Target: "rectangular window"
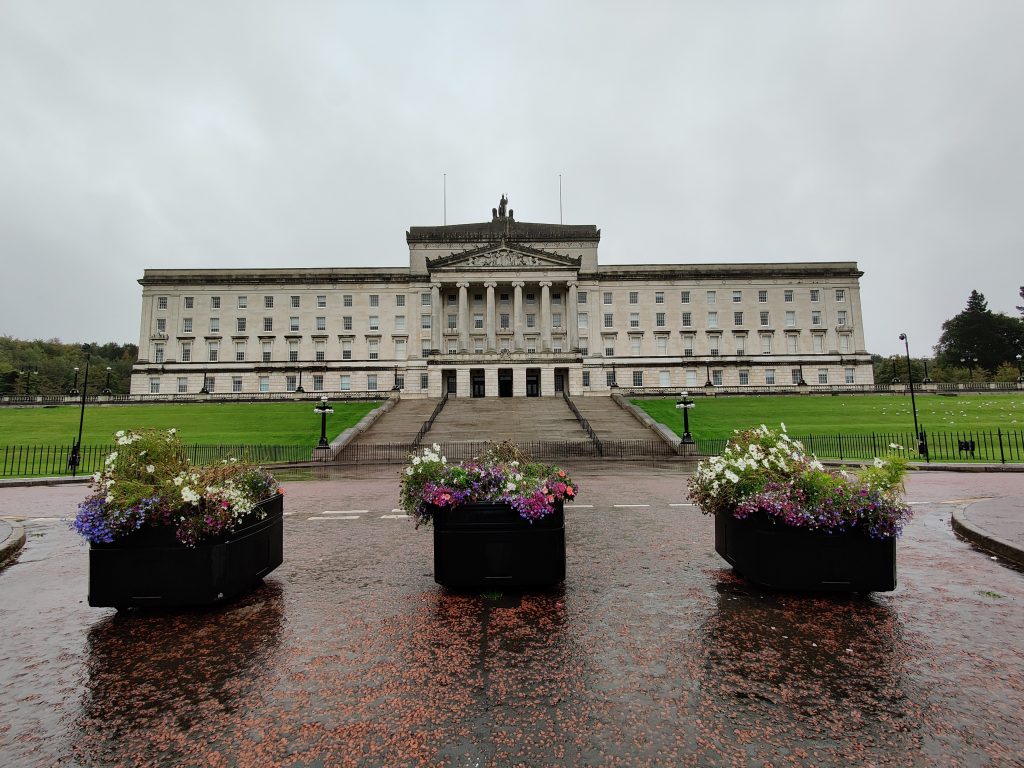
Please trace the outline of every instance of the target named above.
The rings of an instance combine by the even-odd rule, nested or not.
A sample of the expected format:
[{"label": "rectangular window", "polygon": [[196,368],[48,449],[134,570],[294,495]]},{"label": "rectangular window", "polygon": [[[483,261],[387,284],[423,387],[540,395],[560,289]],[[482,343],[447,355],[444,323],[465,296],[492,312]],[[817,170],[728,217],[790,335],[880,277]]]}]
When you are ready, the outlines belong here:
[{"label": "rectangular window", "polygon": [[292,332],[298,332],[300,329],[299,318],[295,316],[289,318],[289,330]]},{"label": "rectangular window", "polygon": [[732,299],[733,303],[738,303],[742,302],[742,290],[732,290]]},{"label": "rectangular window", "polygon": [[404,315],[396,315],[394,318],[394,324],[395,330],[404,331],[406,327],[405,321],[406,319]]},{"label": "rectangular window", "polygon": [[421,302],[421,306],[431,306],[431,293],[420,293]]},{"label": "rectangular window", "polygon": [[639,313],[630,313],[629,318],[629,326],[632,328],[636,328],[640,326],[639,317]]},{"label": "rectangular window", "polygon": [[421,317],[421,329],[429,330],[432,326],[432,316],[429,314],[422,314]]},{"label": "rectangular window", "polygon": [[787,353],[792,354],[796,354],[798,351],[798,334],[786,334]]},{"label": "rectangular window", "polygon": [[692,313],[688,311],[682,313],[681,322],[683,327],[692,327]]},{"label": "rectangular window", "polygon": [[506,352],[510,352],[511,350],[510,340],[506,337],[501,339],[500,344],[501,350]]},{"label": "rectangular window", "polygon": [[813,347],[815,353],[820,353],[824,352],[824,338],[825,338],[823,334],[813,334]]},{"label": "rectangular window", "polygon": [[655,304],[665,304],[665,295],[663,291],[656,291],[655,294]]},{"label": "rectangular window", "polygon": [[711,328],[718,327],[718,314],[715,310],[707,313],[707,326]]},{"label": "rectangular window", "polygon": [[404,390],[405,386],[405,379],[404,374],[400,374],[396,373],[394,377],[394,387],[399,390]]},{"label": "rectangular window", "polygon": [[473,349],[474,353],[479,354],[483,353],[484,349],[484,343],[482,337],[473,337]]},{"label": "rectangular window", "polygon": [[612,292],[603,292],[603,304],[607,305],[611,305],[613,302],[613,296]]},{"label": "rectangular window", "polygon": [[343,316],[342,321],[342,326],[344,331],[352,331],[353,327],[353,323],[352,316]]},{"label": "rectangular window", "polygon": [[324,381],[324,376],[321,374],[315,374],[313,377],[313,390],[318,392],[323,391]]},{"label": "rectangular window", "polygon": [[349,391],[351,388],[351,375],[344,374],[340,375],[339,384],[339,389],[342,391]]},{"label": "rectangular window", "polygon": [[758,303],[768,303],[768,290],[758,290]]},{"label": "rectangular window", "polygon": [[552,313],[552,328],[561,328],[561,313]]},{"label": "rectangular window", "polygon": [[553,305],[561,305],[561,293],[557,292],[553,292],[551,295],[551,301]]},{"label": "rectangular window", "polygon": [[157,344],[154,348],[154,363],[164,363],[164,344]]},{"label": "rectangular window", "polygon": [[582,386],[586,387],[590,387],[590,371],[582,371]]},{"label": "rectangular window", "polygon": [[429,375],[425,373],[420,373],[420,389],[426,391],[429,387]]},{"label": "rectangular window", "polygon": [[818,369],[818,376],[817,376],[819,384],[828,384],[828,370],[823,368],[824,369]]},{"label": "rectangular window", "polygon": [[235,393],[242,393],[242,381],[243,381],[241,376],[232,376],[232,387],[231,391]]},{"label": "rectangular window", "polygon": [[149,381],[149,392],[152,394],[159,394],[160,390],[160,381],[159,377],[151,377]]},{"label": "rectangular window", "polygon": [[847,313],[845,310],[837,311],[837,325],[842,326],[847,326]]},{"label": "rectangular window", "polygon": [[712,370],[712,384],[716,386],[721,386],[723,383],[723,374],[722,370]]},{"label": "rectangular window", "polygon": [[168,300],[166,296],[161,296],[157,298],[157,310],[166,310],[168,306]]},{"label": "rectangular window", "polygon": [[166,318],[158,318],[156,322],[156,328],[157,332],[162,333],[166,332]]},{"label": "rectangular window", "polygon": [[681,303],[686,304],[690,303],[690,290],[683,290],[680,294]]},{"label": "rectangular window", "polygon": [[639,304],[639,293],[635,291],[631,291],[629,294],[629,304],[634,305]]},{"label": "rectangular window", "polygon": [[406,339],[395,339],[394,344],[396,359],[406,359],[407,355],[407,343]]},{"label": "rectangular window", "polygon": [[183,333],[193,333],[193,322],[191,317],[187,317],[182,319],[183,327]]},{"label": "rectangular window", "polygon": [[315,318],[316,331],[326,331],[326,316],[319,316]]},{"label": "rectangular window", "polygon": [[421,357],[425,358],[429,357],[431,351],[430,342],[425,341],[421,343]]},{"label": "rectangular window", "polygon": [[499,324],[501,329],[506,329],[506,330],[510,328],[510,314],[506,313],[501,313],[499,317]]},{"label": "rectangular window", "polygon": [[845,289],[835,289],[835,301],[838,303],[845,303]]},{"label": "rectangular window", "polygon": [[851,349],[850,338],[851,338],[849,334],[840,334],[839,338],[840,346],[839,352],[844,353],[850,353]]},{"label": "rectangular window", "polygon": [[800,385],[802,380],[801,371],[799,368],[792,368],[791,371],[791,383],[795,385]]},{"label": "rectangular window", "polygon": [[370,331],[375,331],[379,330],[380,326],[379,316],[374,316],[370,315],[368,319],[368,326]]},{"label": "rectangular window", "polygon": [[720,352],[720,341],[721,337],[718,335],[712,335],[708,337],[709,345],[709,354],[712,356],[719,356]]},{"label": "rectangular window", "polygon": [[536,314],[526,314],[526,326],[529,328],[534,328],[536,325]]},{"label": "rectangular window", "polygon": [[716,304],[717,300],[717,292],[714,290],[710,290],[706,292],[706,302],[708,305],[712,305]]},{"label": "rectangular window", "polygon": [[734,326],[743,326],[743,311],[734,311]]},{"label": "rectangular window", "polygon": [[818,310],[814,310],[811,314],[811,322],[812,326],[820,326],[822,323],[822,313]]},{"label": "rectangular window", "polygon": [[791,289],[785,289],[784,292],[784,302],[788,303],[792,303],[794,300],[794,291]]},{"label": "rectangular window", "polygon": [[632,378],[634,387],[643,387],[643,371],[633,371]]},{"label": "rectangular window", "polygon": [[845,370],[845,384],[854,384],[856,380],[855,377],[855,369],[851,367],[847,367]]},{"label": "rectangular window", "polygon": [[286,392],[295,392],[297,388],[297,377],[294,375],[286,375]]},{"label": "rectangular window", "polygon": [[261,356],[263,362],[271,362],[272,358],[272,342],[268,341],[264,341],[261,345]]},{"label": "rectangular window", "polygon": [[745,354],[745,342],[746,336],[742,334],[734,336],[734,341],[736,350],[736,354],[741,356]]},{"label": "rectangular window", "polygon": [[246,332],[247,323],[247,319],[244,317],[237,317],[236,320],[236,332],[241,333]]},{"label": "rectangular window", "polygon": [[499,302],[503,304],[507,304],[509,301],[509,294],[507,293],[501,293],[499,296]]},{"label": "rectangular window", "polygon": [[395,296],[396,307],[406,307],[406,296],[403,294],[399,294]]},{"label": "rectangular window", "polygon": [[188,377],[177,377],[177,392],[183,394],[188,392]]},{"label": "rectangular window", "polygon": [[738,376],[739,374],[739,383],[741,386],[745,386],[749,385],[749,370],[740,370]]},{"label": "rectangular window", "polygon": [[326,295],[316,295],[316,304],[317,308],[326,308],[327,304],[327,299]]},{"label": "rectangular window", "polygon": [[379,340],[373,339],[368,340],[368,356],[370,360],[374,360],[379,359],[379,350],[380,344]]},{"label": "rectangular window", "polygon": [[473,325],[474,329],[483,329],[484,325],[484,318],[483,314],[474,314],[473,319]]},{"label": "rectangular window", "polygon": [[604,339],[604,352],[605,356],[614,356],[615,353],[614,348],[614,338],[609,337]]},{"label": "rectangular window", "polygon": [[299,347],[297,341],[290,341],[288,345],[288,358],[290,362],[297,362],[299,358]]},{"label": "rectangular window", "polygon": [[670,379],[670,371],[659,371],[659,386],[663,388],[667,388],[671,386]]},{"label": "rectangular window", "polygon": [[209,323],[210,333],[220,333],[219,317],[211,317]]},{"label": "rectangular window", "polygon": [[817,289],[810,289],[810,302],[818,302],[820,299],[820,291]]},{"label": "rectangular window", "polygon": [[259,390],[262,394],[270,391],[270,380],[269,376],[264,375],[259,377]]},{"label": "rectangular window", "polygon": [[765,385],[773,385],[776,383],[775,378],[775,369],[765,369]]},{"label": "rectangular window", "polygon": [[191,362],[192,356],[192,343],[186,342],[181,344],[181,353],[180,358],[181,362]]},{"label": "rectangular window", "polygon": [[274,306],[274,298],[271,294],[271,296],[264,296],[264,307],[267,309],[272,309]]},{"label": "rectangular window", "polygon": [[786,327],[796,327],[796,322],[795,311],[789,310],[785,312],[785,323]]},{"label": "rectangular window", "polygon": [[263,328],[264,332],[273,332],[273,317],[263,317]]},{"label": "rectangular window", "polygon": [[760,311],[759,316],[760,326],[765,327],[770,326],[770,313],[767,311]]},{"label": "rectangular window", "polygon": [[455,330],[457,327],[457,314],[447,314],[447,326],[449,330]]},{"label": "rectangular window", "polygon": [[208,346],[208,362],[217,362],[219,359],[219,344],[216,342],[210,342]]},{"label": "rectangular window", "polygon": [[694,352],[694,334],[685,334],[683,338],[684,356],[693,356]]},{"label": "rectangular window", "polygon": [[290,298],[290,304],[291,308],[300,308],[300,297],[296,295],[292,295]]},{"label": "rectangular window", "polygon": [[637,336],[630,336],[630,354],[634,356],[639,356],[641,353],[641,337]]},{"label": "rectangular window", "polygon": [[613,313],[605,313],[603,316],[603,323],[604,327],[609,328],[613,327]]},{"label": "rectangular window", "polygon": [[235,362],[245,362],[245,350],[246,346],[244,341],[236,341],[235,344]]},{"label": "rectangular window", "polygon": [[588,312],[580,312],[577,317],[578,323],[578,328],[583,329],[587,329],[589,321]]},{"label": "rectangular window", "polygon": [[772,350],[772,346],[771,342],[772,338],[770,334],[763,334],[760,336],[761,354],[767,355],[771,354]]},{"label": "rectangular window", "polygon": [[583,357],[589,356],[589,339],[585,338],[581,338],[579,341],[579,352]]},{"label": "rectangular window", "polygon": [[238,296],[236,301],[238,309],[247,309],[247,296],[243,295]]},{"label": "rectangular window", "polygon": [[317,340],[314,345],[314,353],[315,361],[320,362],[324,362],[326,358],[326,342],[322,340]]},{"label": "rectangular window", "polygon": [[342,340],[341,344],[342,354],[342,360],[348,360],[352,359],[352,340]]},{"label": "rectangular window", "polygon": [[190,296],[184,296],[183,299],[183,305],[185,309],[194,309],[194,297]]},{"label": "rectangular window", "polygon": [[666,327],[666,316],[664,312],[657,312],[656,315],[656,327]]},{"label": "rectangular window", "polygon": [[578,291],[577,296],[577,304],[587,304],[588,300],[588,291]]},{"label": "rectangular window", "polygon": [[526,296],[526,303],[531,304],[535,303],[536,299],[534,293],[527,293]]},{"label": "rectangular window", "polygon": [[210,305],[211,309],[220,309],[221,305],[219,296],[210,296]]},{"label": "rectangular window", "polygon": [[526,352],[532,354],[536,353],[537,349],[537,344],[536,337],[528,337],[525,339],[526,343]]},{"label": "rectangular window", "polygon": [[369,297],[369,307],[379,307],[379,295],[375,294],[371,294]]},{"label": "rectangular window", "polygon": [[693,387],[697,385],[697,375],[696,371],[691,369],[685,372],[685,381],[687,387]]},{"label": "rectangular window", "polygon": [[343,307],[353,307],[353,296],[350,294],[344,294],[343,297]]}]

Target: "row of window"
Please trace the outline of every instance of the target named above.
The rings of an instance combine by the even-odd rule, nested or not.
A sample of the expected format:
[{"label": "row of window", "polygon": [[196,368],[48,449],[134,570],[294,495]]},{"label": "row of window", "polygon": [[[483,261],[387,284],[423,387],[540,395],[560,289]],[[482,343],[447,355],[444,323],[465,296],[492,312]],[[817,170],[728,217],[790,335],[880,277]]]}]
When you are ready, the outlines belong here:
[{"label": "row of window", "polygon": [[[719,291],[715,289],[705,291],[705,302],[710,305],[717,304]],[[211,310],[222,309],[222,296],[209,296],[209,306]],[[381,294],[368,294],[368,300],[370,308],[381,306]],[[248,295],[235,296],[237,309],[248,309]],[[263,295],[263,308],[270,309],[275,308],[275,295]],[[157,310],[168,310],[169,296],[157,296]],[[757,302],[766,304],[769,299],[769,290],[760,288],[757,292]],[[635,305],[640,303],[640,291],[628,291],[628,303]],[[394,307],[406,307],[406,294],[394,294]],[[298,295],[290,295],[288,307],[300,309],[302,297]],[[327,294],[315,295],[316,308],[327,308]],[[795,301],[795,289],[783,289],[783,300],[787,303]],[[183,296],[183,309],[193,309],[195,305],[195,296]],[[835,301],[842,304],[846,299],[846,289],[834,289]],[[731,290],[732,303],[742,303],[744,290]],[[686,304],[691,302],[692,290],[680,290],[680,302]],[[603,291],[602,304],[613,305],[614,291]],[[577,294],[577,303],[588,304],[589,292],[581,289]],[[810,302],[819,302],[821,298],[821,289],[809,289]],[[354,294],[342,294],[343,307],[353,307]],[[665,304],[665,291],[655,291],[654,296],[655,304]],[[431,306],[431,293],[420,293],[421,306]],[[450,293],[445,296],[448,305],[457,305],[459,295]],[[562,294],[554,291],[551,295],[551,303],[558,306],[562,301]],[[537,297],[535,293],[529,292],[524,295],[527,304],[536,303]],[[506,303],[510,302],[510,293],[503,292],[498,295],[499,302]],[[483,303],[484,293],[473,293],[473,303]]]}]

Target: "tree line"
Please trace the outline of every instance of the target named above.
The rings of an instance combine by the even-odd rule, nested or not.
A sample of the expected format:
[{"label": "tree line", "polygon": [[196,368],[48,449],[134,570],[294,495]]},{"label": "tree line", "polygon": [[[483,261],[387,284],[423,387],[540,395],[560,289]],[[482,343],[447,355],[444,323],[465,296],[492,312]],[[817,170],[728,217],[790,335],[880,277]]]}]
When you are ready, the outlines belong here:
[{"label": "tree line", "polygon": [[[77,387],[80,392],[85,385],[86,353],[80,344],[65,344],[56,339],[27,341],[0,335],[0,395],[14,396],[67,395],[75,388],[76,366],[78,370]],[[111,343],[104,344],[90,343],[88,395],[100,394],[108,385],[112,393],[120,394],[129,392],[131,369],[138,357],[138,346],[133,344]]]}]

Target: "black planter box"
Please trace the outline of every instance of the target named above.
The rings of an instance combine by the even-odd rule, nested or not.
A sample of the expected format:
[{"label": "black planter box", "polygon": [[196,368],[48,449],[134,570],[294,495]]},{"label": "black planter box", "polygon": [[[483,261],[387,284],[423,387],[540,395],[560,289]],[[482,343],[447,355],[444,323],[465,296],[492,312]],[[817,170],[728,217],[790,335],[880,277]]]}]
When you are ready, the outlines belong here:
[{"label": "black planter box", "polygon": [[96,607],[172,607],[208,605],[229,600],[252,588],[283,562],[283,496],[277,495],[257,504],[253,511],[264,510],[268,516],[262,520],[256,520],[219,539],[201,542],[195,547],[188,547],[176,540],[173,526],[144,528],[112,544],[92,544],[89,553],[89,605]]},{"label": "black planter box", "polygon": [[556,585],[564,581],[566,568],[564,513],[562,502],[557,502],[554,513],[531,523],[524,519],[506,503],[473,502],[453,508],[433,507],[434,549],[434,580],[443,586],[457,588],[474,588],[539,587]]},{"label": "black planter box", "polygon": [[740,521],[730,514],[715,514],[715,550],[741,575],[749,581],[774,589],[866,592],[895,590],[896,581],[895,539],[874,540],[858,530],[832,534],[775,523],[766,515],[760,513]]}]

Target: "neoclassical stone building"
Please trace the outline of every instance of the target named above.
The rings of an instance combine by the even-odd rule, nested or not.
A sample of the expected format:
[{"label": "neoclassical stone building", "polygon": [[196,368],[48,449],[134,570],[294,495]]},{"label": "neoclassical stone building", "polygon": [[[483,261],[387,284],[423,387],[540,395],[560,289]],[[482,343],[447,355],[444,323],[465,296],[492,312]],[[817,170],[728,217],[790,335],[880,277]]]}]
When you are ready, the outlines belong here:
[{"label": "neoclassical stone building", "polygon": [[679,390],[713,386],[772,388],[806,381],[808,385],[872,384],[872,366],[864,343],[857,265],[852,262],[745,264],[599,265],[597,226],[516,222],[503,197],[489,221],[474,224],[411,227],[407,234],[409,267],[224,270],[147,269],[144,274],[139,360],[132,377],[132,394],[164,394],[210,392],[262,393],[402,390],[403,396],[515,396],[608,394],[614,387]]}]

